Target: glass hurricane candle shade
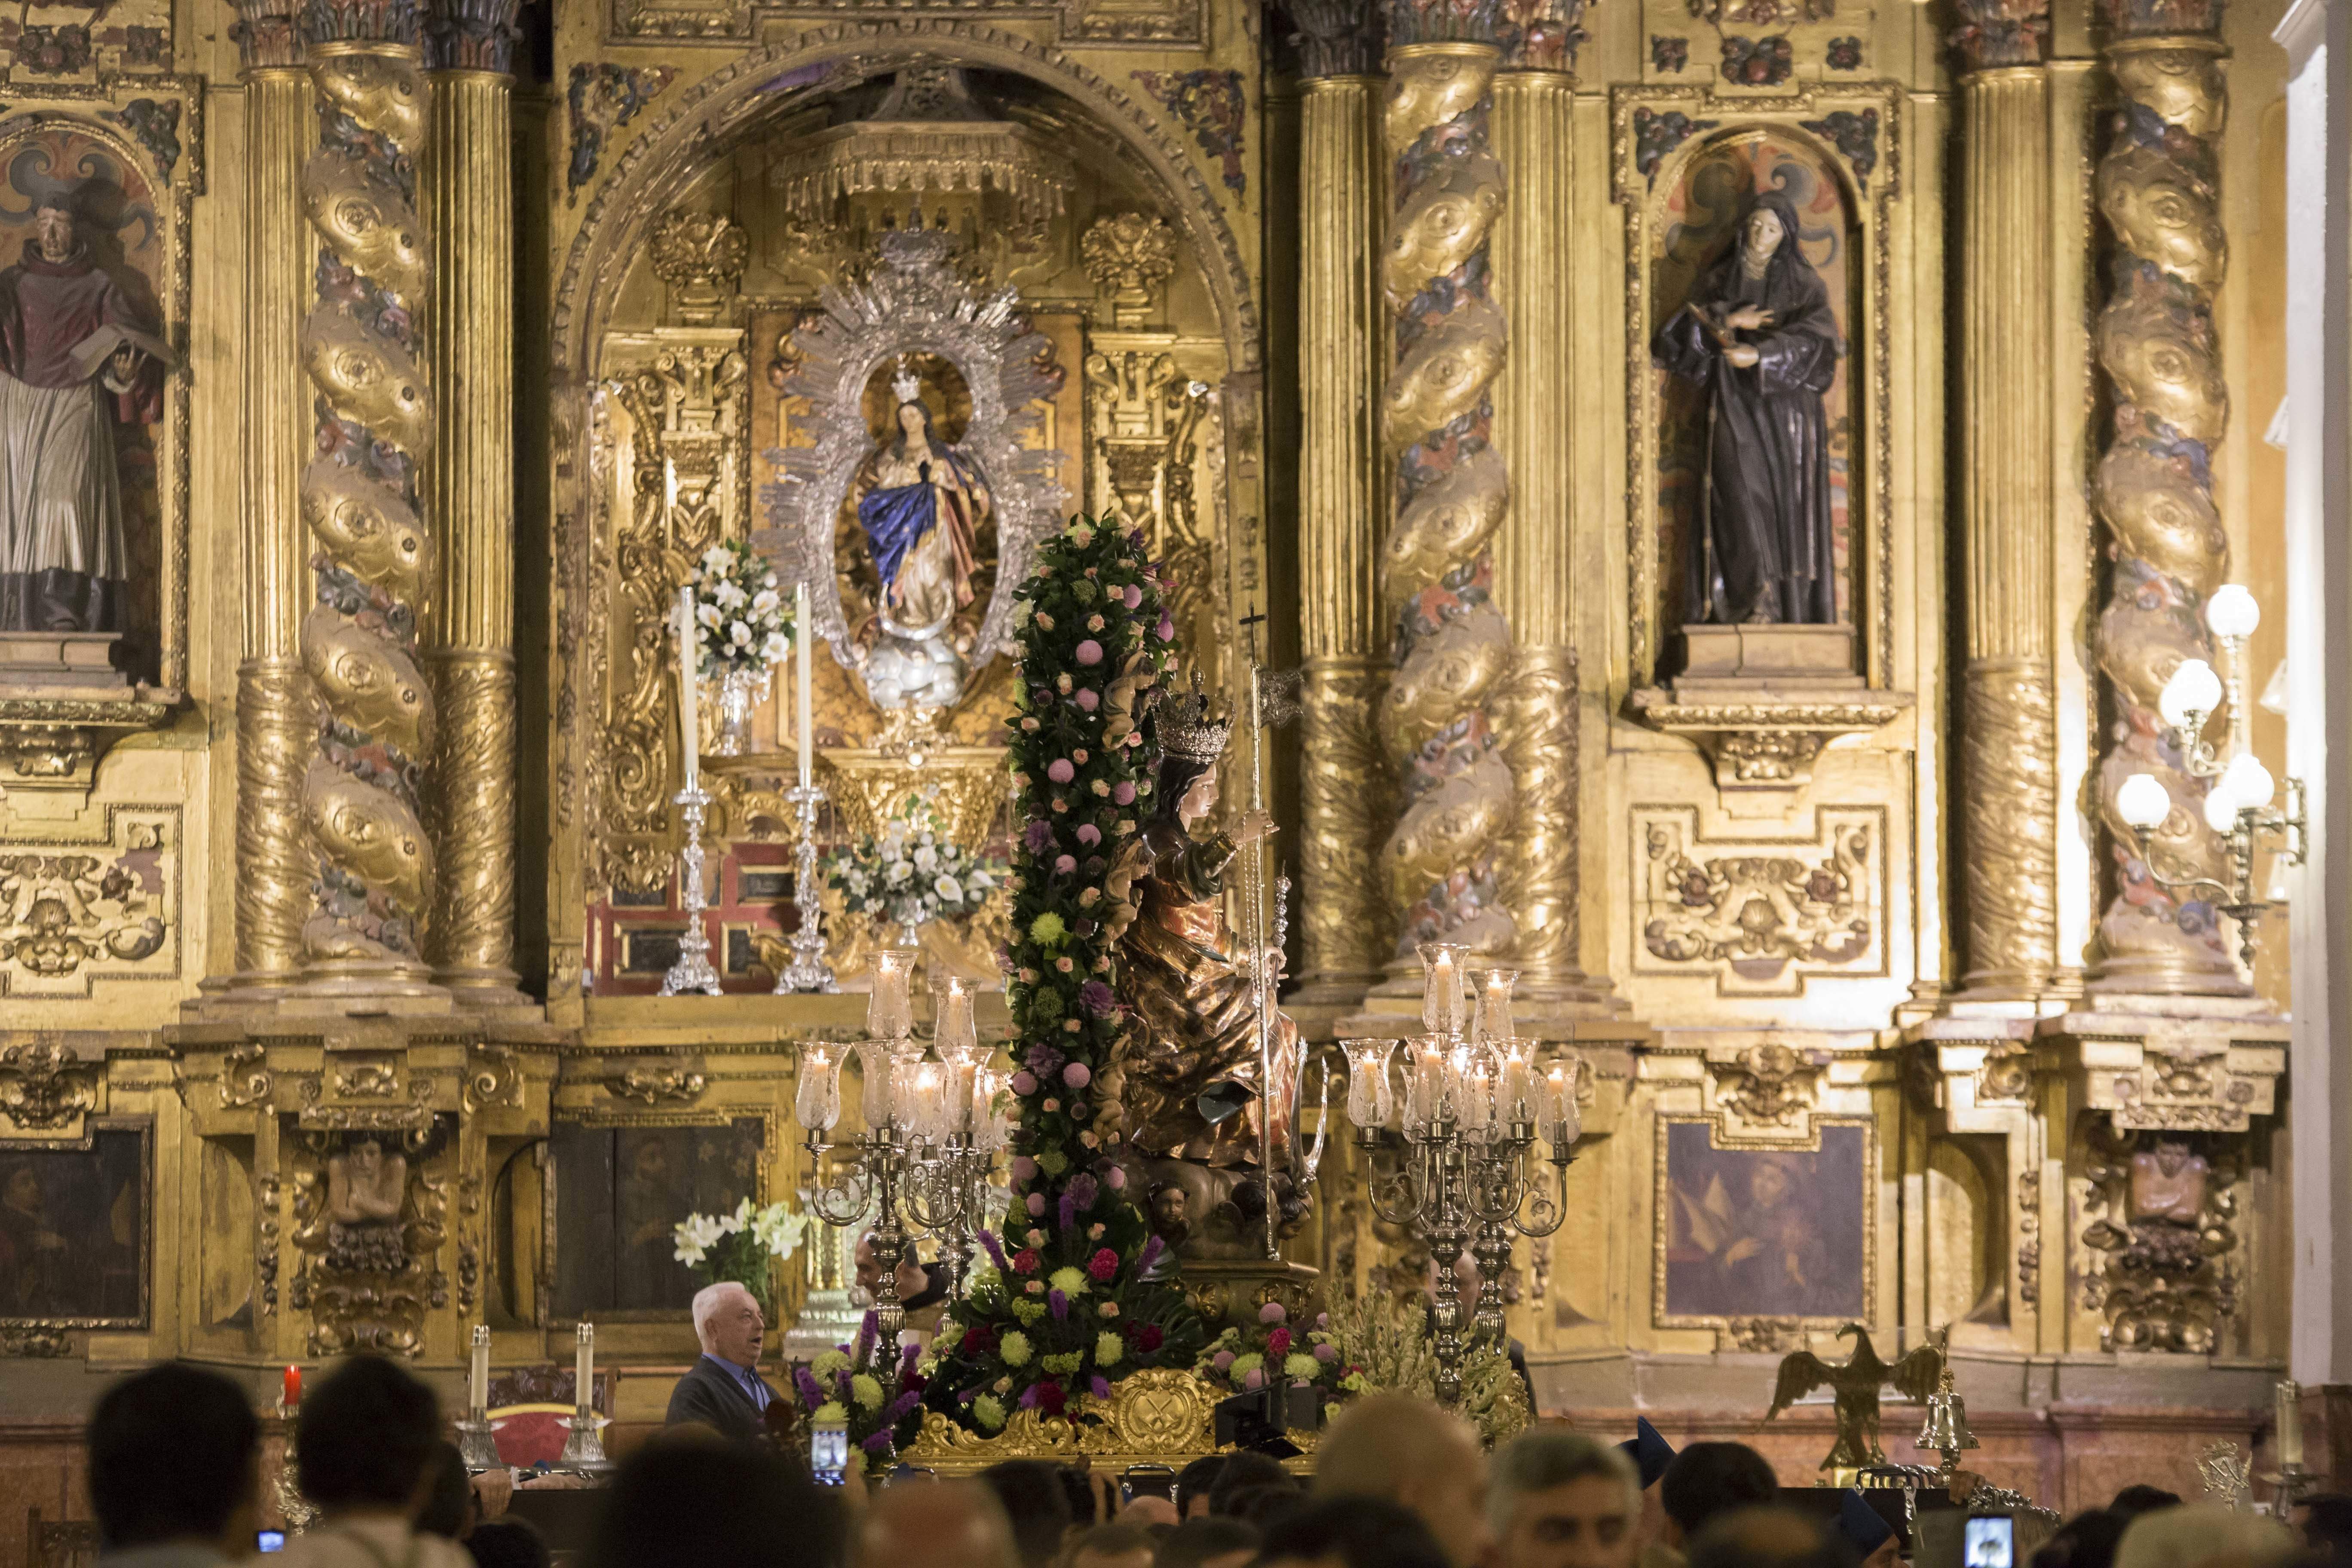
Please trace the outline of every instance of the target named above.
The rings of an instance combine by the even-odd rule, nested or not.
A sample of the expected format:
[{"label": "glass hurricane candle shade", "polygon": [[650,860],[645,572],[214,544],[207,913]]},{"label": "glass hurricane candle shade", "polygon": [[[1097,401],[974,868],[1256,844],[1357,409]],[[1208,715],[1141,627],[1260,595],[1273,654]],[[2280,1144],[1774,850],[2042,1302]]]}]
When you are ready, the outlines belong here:
[{"label": "glass hurricane candle shade", "polygon": [[882,1038],[860,1040],[854,1047],[862,1075],[861,1113],[868,1132],[877,1132],[888,1122],[892,1106],[892,1041]]},{"label": "glass hurricane candle shade", "polygon": [[1393,1112],[1393,1096],[1387,1068],[1397,1045],[1395,1040],[1356,1038],[1339,1042],[1349,1067],[1349,1119],[1358,1128],[1366,1130],[1384,1126]]},{"label": "glass hurricane candle shade", "polygon": [[743,755],[750,747],[750,721],[757,690],[765,681],[765,673],[747,666],[729,666],[720,674],[719,705],[719,727],[712,746],[713,754],[731,757]]},{"label": "glass hurricane candle shade", "polygon": [[830,1133],[840,1115],[839,1076],[844,1058],[838,1047],[825,1042],[809,1042],[803,1047],[795,1094],[794,1119],[807,1134]]},{"label": "glass hurricane candle shade", "polygon": [[903,1037],[912,1033],[911,983],[918,952],[910,947],[886,947],[877,951],[867,1016],[867,1032],[879,1038]]},{"label": "glass hurricane candle shade", "polygon": [[1427,942],[1419,944],[1417,952],[1424,966],[1425,982],[1423,1011],[1424,1029],[1432,1035],[1456,1038],[1465,1033],[1467,1009],[1465,984],[1467,948],[1461,944]]},{"label": "glass hurricane candle shade", "polygon": [[1472,1037],[1482,1043],[1499,1049],[1503,1043],[1514,1037],[1515,1032],[1511,1010],[1512,994],[1519,972],[1514,969],[1494,968],[1486,972],[1480,982],[1475,1023]]}]

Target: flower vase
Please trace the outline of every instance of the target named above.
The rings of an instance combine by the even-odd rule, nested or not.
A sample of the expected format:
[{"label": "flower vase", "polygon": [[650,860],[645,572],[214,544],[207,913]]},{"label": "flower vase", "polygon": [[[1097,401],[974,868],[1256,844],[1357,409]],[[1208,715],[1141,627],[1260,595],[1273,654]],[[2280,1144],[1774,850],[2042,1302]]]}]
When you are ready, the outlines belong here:
[{"label": "flower vase", "polygon": [[749,727],[755,675],[748,668],[730,666],[722,673],[719,685],[719,731],[710,752],[715,755],[731,757],[744,755],[749,744]]},{"label": "flower vase", "polygon": [[896,944],[900,947],[912,949],[919,947],[919,921],[907,920],[902,918],[899,922],[900,930]]}]

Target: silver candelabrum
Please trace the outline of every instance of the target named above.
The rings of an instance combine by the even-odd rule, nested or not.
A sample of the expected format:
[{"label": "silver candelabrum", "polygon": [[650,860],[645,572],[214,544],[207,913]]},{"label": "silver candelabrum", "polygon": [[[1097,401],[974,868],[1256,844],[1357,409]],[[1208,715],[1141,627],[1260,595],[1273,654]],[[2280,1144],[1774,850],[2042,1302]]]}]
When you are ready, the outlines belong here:
[{"label": "silver candelabrum", "polygon": [[[1581,1126],[1576,1094],[1581,1062],[1570,1057],[1537,1074],[1534,1042],[1515,1036],[1509,1012],[1516,971],[1492,969],[1485,975],[1475,1026],[1466,1028],[1465,947],[1427,942],[1419,949],[1424,964],[1423,1033],[1402,1041],[1359,1038],[1340,1041],[1350,1068],[1349,1112],[1369,1172],[1369,1199],[1381,1220],[1410,1229],[1426,1244],[1438,1271],[1433,1312],[1437,1396],[1444,1405],[1459,1404],[1467,1353],[1481,1340],[1502,1351],[1507,1343],[1501,1284],[1517,1236],[1547,1237],[1559,1229],[1566,1210],[1566,1174]],[[1449,1276],[1466,1250],[1476,1261],[1479,1279],[1470,1333],[1465,1337],[1462,1301]],[[1390,1065],[1401,1043],[1403,1048],[1401,1114]],[[1553,1170],[1548,1179],[1535,1165],[1539,1124]]]},{"label": "silver candelabrum", "polygon": [[686,914],[686,928],[679,940],[678,957],[666,973],[658,994],[670,996],[694,991],[711,995],[721,994],[720,977],[709,959],[709,943],[702,918],[707,906],[704,889],[705,857],[700,837],[709,796],[697,784],[681,790],[672,798],[680,808],[687,838],[679,852],[681,901]]},{"label": "silver candelabrum", "polygon": [[795,864],[794,901],[799,917],[797,929],[790,939],[791,959],[778,977],[772,994],[835,992],[836,976],[824,959],[825,943],[821,927],[822,918],[815,830],[818,808],[826,797],[823,789],[813,783],[793,787],[784,797],[797,807],[799,836]]},{"label": "silver candelabrum", "polygon": [[[838,1046],[814,1040],[803,1045],[794,1109],[810,1157],[809,1208],[828,1225],[846,1228],[874,1215],[870,1238],[877,1276],[875,1308],[878,1332],[894,1344],[905,1321],[895,1277],[908,1247],[919,1235],[939,1235],[953,1255],[948,1260],[960,1278],[969,1255],[970,1236],[982,1218],[993,1164],[1009,1140],[1009,1126],[998,1105],[1007,1076],[989,1069],[973,1027],[969,989],[953,981],[943,990],[939,1034],[931,1046],[913,1037],[908,988],[917,953],[902,947],[879,950],[868,1016],[870,1037],[854,1044],[862,1076],[863,1131],[841,1142],[828,1141],[840,1115],[839,1073],[845,1058]],[[846,1154],[826,1181],[824,1160],[837,1150]]]}]

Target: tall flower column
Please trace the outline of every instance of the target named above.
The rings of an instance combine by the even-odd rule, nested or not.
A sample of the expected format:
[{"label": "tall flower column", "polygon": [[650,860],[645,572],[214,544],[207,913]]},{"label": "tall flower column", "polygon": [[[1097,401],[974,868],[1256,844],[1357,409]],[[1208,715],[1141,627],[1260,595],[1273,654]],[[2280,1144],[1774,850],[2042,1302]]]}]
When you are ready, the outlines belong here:
[{"label": "tall flower column", "polygon": [[1388,197],[1380,132],[1377,16],[1370,0],[1292,0],[1302,62],[1301,150],[1300,370],[1303,432],[1299,501],[1304,734],[1300,1000],[1354,1003],[1380,978],[1391,951],[1393,917],[1377,851],[1391,820],[1383,792],[1367,785],[1385,775],[1373,715],[1389,670],[1378,600],[1379,515],[1384,500],[1369,389],[1379,381],[1378,271],[1374,247]]},{"label": "tall flower column", "polygon": [[1381,733],[1402,779],[1402,809],[1382,852],[1390,899],[1399,916],[1397,971],[1410,970],[1412,943],[1441,934],[1493,952],[1511,948],[1515,928],[1497,902],[1497,848],[1512,820],[1515,788],[1495,722],[1497,689],[1511,666],[1511,630],[1492,601],[1492,542],[1510,501],[1509,472],[1495,440],[1495,385],[1508,353],[1509,328],[1493,293],[1489,239],[1506,202],[1504,168],[1490,148],[1497,6],[1490,0],[1466,7],[1399,3],[1391,7],[1385,132],[1394,200],[1381,276],[1393,322],[1394,363],[1381,396],[1382,450],[1393,462],[1394,514],[1381,558],[1383,605],[1393,636],[1397,667],[1381,705]]},{"label": "tall flower column", "polygon": [[433,906],[436,858],[423,822],[436,731],[436,700],[417,661],[418,622],[436,579],[432,534],[421,516],[422,471],[435,438],[432,402],[420,353],[431,263],[417,205],[417,160],[427,106],[415,0],[309,0],[302,20],[319,136],[301,179],[317,292],[300,332],[301,361],[311,383],[315,455],[300,477],[300,510],[310,534],[312,604],[301,623],[300,652],[320,710],[315,747],[303,779],[303,808],[316,848],[311,908],[302,931],[306,976],[327,993],[428,992],[424,935]]},{"label": "tall flower column", "polygon": [[443,386],[463,391],[437,401],[430,508],[442,542],[436,633],[426,657],[440,710],[436,830],[441,872],[430,949],[436,978],[463,1001],[519,1001],[515,988],[516,791],[513,567],[513,336],[510,326],[514,258],[510,115],[511,73],[519,0],[438,0],[425,45],[433,98],[425,193],[434,246],[434,309],[427,317],[432,372]]},{"label": "tall flower column", "polygon": [[298,504],[299,473],[310,445],[297,337],[307,281],[305,227],[299,196],[300,173],[314,123],[291,0],[239,0],[233,32],[239,48],[245,110],[245,312],[239,384],[243,431],[243,646],[238,668],[235,984],[240,990],[281,988],[298,977],[313,872],[302,805],[303,775],[314,748],[310,686],[298,656],[298,626],[310,589]]},{"label": "tall flower column", "polygon": [[2050,88],[2044,65],[2048,5],[1962,0],[1955,39],[1962,68],[1960,489],[1966,573],[1963,734],[1967,991],[1979,994],[2031,994],[2048,984],[2056,963],[2056,738],[2053,716],[2050,254],[2038,239],[2050,230]]},{"label": "tall flower column", "polygon": [[2114,858],[2115,888],[2101,921],[2093,986],[2126,992],[2243,994],[2244,989],[2209,900],[2179,899],[2157,885],[2116,807],[2116,793],[2130,773],[2150,772],[2171,792],[2173,813],[2149,837],[2149,859],[2169,879],[2228,877],[2227,849],[2203,819],[2204,783],[2184,772],[2157,710],[2161,688],[2182,658],[2212,658],[2203,605],[2228,572],[2228,543],[2212,497],[2211,458],[2230,413],[2211,306],[2227,266],[2216,183],[2226,108],[2217,0],[2114,0],[2107,58],[2121,100],[2095,176],[2095,199],[2114,237],[2108,269],[2109,297],[2096,324],[2096,350],[2114,403],[2113,428],[2095,479],[2096,503],[2109,537],[2110,598],[2099,622],[2097,662],[2110,692],[2098,795]]}]

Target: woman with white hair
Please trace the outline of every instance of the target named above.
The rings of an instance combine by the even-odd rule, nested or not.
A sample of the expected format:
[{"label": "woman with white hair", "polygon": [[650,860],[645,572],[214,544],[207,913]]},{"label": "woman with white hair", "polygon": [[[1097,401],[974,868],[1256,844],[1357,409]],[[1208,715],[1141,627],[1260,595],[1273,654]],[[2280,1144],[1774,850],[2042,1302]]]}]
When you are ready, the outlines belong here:
[{"label": "woman with white hair", "polygon": [[2208,1564],[2235,1568],[2264,1568],[2295,1555],[2296,1542],[2290,1530],[2267,1517],[2208,1504],[2179,1506],[2142,1516],[2129,1526],[2118,1545],[2114,1568],[2202,1568]]}]

